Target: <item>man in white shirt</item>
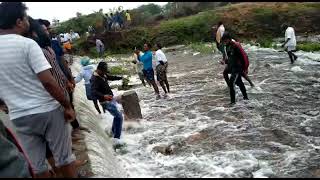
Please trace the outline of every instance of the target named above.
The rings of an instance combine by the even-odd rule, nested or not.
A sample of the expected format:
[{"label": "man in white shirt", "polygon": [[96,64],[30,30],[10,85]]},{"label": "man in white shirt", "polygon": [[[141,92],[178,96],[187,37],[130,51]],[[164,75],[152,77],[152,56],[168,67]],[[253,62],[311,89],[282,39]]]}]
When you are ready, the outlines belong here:
[{"label": "man in white shirt", "polygon": [[103,57],[104,50],[104,46],[103,42],[99,39],[96,39],[96,49],[98,53],[100,58]]},{"label": "man in white shirt", "polygon": [[298,57],[293,53],[296,49],[296,41],[295,32],[293,28],[288,26],[287,24],[284,24],[283,27],[286,28],[285,35],[285,43],[281,46],[284,47],[285,47],[290,59],[292,64],[294,63],[294,62]]},{"label": "man in white shirt", "polygon": [[218,28],[216,34],[216,45],[219,51],[222,53],[223,57],[223,61],[224,61],[226,57],[226,53],[224,45],[221,41],[221,37],[222,38],[225,31],[225,29],[223,24],[224,23],[220,21],[218,24]]},{"label": "man in white shirt", "polygon": [[167,74],[168,62],[166,57],[162,50],[161,51],[162,47],[159,43],[155,44],[156,52],[155,51],[156,65],[156,69],[157,79],[159,82],[161,86],[165,93],[165,98],[167,95],[167,93],[170,93],[169,84],[167,78]]},{"label": "man in white shirt", "polygon": [[53,76],[50,71],[51,67],[44,55],[41,49],[35,41],[21,36],[29,32],[29,26],[28,17],[26,13],[27,8],[22,2],[4,2],[0,4],[0,93],[0,97],[8,107],[10,119],[15,126],[17,134],[22,145],[31,161],[36,177],[51,177],[46,162],[46,143],[48,143],[56,162],[56,166],[60,168],[65,177],[77,177],[74,163],[75,159],[71,147],[71,133],[68,121],[73,121],[75,118],[75,113],[69,101],[64,95],[63,91]]}]

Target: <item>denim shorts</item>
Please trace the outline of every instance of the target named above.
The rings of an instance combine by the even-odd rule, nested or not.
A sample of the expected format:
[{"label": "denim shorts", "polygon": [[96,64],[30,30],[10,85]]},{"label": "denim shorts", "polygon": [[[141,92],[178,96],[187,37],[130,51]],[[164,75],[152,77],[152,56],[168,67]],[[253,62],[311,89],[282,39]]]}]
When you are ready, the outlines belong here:
[{"label": "denim shorts", "polygon": [[150,81],[154,80],[154,70],[152,69],[148,69],[150,70],[143,70],[143,73],[146,79]]}]

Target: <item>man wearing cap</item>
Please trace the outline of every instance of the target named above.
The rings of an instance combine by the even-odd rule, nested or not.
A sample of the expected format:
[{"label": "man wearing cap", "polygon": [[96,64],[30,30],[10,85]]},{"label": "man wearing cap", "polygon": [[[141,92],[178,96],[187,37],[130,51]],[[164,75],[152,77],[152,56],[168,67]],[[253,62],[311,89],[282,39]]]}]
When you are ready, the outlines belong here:
[{"label": "man wearing cap", "polygon": [[114,139],[113,138],[115,147],[116,146],[121,144],[119,140],[121,135],[123,118],[122,114],[117,108],[116,104],[117,104],[115,100],[114,95],[108,83],[108,80],[121,80],[122,78],[123,77],[112,76],[108,75],[108,67],[106,62],[100,62],[98,65],[96,70],[90,80],[92,93],[93,96],[98,99],[103,108],[103,109],[107,110],[110,114],[114,116],[112,127],[112,132]]}]

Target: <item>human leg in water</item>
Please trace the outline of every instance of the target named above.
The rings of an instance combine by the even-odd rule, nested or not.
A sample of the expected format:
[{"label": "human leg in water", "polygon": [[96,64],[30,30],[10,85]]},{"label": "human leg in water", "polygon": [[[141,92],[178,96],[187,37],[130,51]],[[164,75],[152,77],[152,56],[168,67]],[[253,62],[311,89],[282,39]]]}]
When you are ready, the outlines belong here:
[{"label": "human leg in water", "polygon": [[254,87],[254,85],[250,78],[249,78],[247,73],[243,72],[242,74],[242,78],[243,76],[249,83],[251,87]]},{"label": "human leg in water", "polygon": [[157,94],[157,98],[159,98],[160,94],[157,84],[156,84],[155,80],[151,80],[150,82],[153,87],[156,94]]},{"label": "human leg in water", "polygon": [[165,86],[164,81],[159,81],[160,84],[165,93],[167,94],[167,91]]},{"label": "human leg in water", "polygon": [[225,68],[223,72],[223,76],[227,85],[230,86],[229,83],[230,82],[228,74],[230,73],[228,67],[229,66],[225,66]]},{"label": "human leg in water", "polygon": [[292,51],[288,51],[288,54],[292,64],[294,63],[294,62],[297,58],[297,57]]},{"label": "human leg in water", "polygon": [[117,108],[115,102],[110,102],[103,105],[106,110],[113,116],[114,116],[112,127],[112,133],[115,139],[120,139],[121,135],[123,119],[123,117],[121,113]]},{"label": "human leg in water", "polygon": [[241,93],[242,91],[243,98],[244,100],[248,100],[248,98],[245,86],[242,80],[241,76],[238,76],[237,81],[236,79],[236,84],[240,89]]},{"label": "human leg in water", "polygon": [[170,93],[170,90],[168,80],[166,80],[164,81],[167,89],[167,92]]},{"label": "human leg in water", "polygon": [[237,84],[237,87],[238,85],[244,97],[244,99],[248,99],[245,86],[244,85],[241,78],[240,73],[232,73],[230,78],[229,85],[230,83],[229,89],[230,87],[230,94],[231,104],[235,104],[236,100],[235,102],[235,84]]}]

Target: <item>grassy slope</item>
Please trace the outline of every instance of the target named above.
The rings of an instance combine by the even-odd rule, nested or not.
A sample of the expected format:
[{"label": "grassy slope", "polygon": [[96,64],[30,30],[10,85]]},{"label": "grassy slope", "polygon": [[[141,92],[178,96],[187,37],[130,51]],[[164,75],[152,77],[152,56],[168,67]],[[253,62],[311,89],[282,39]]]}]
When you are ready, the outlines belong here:
[{"label": "grassy slope", "polygon": [[136,47],[141,49],[145,41],[162,43],[164,46],[184,43],[207,42],[213,40],[212,26],[216,25],[218,21],[222,20],[225,24],[226,30],[234,34],[236,38],[242,41],[251,40],[256,41],[265,46],[271,46],[271,38],[282,37],[284,33],[280,26],[285,22],[290,23],[295,29],[297,35],[314,34],[319,34],[320,30],[320,3],[290,3],[276,2],[256,3],[244,3],[229,5],[213,10],[202,12],[195,15],[161,22],[152,27],[134,27],[117,34],[105,34],[101,36],[110,51],[117,53],[124,53],[132,50]]}]

